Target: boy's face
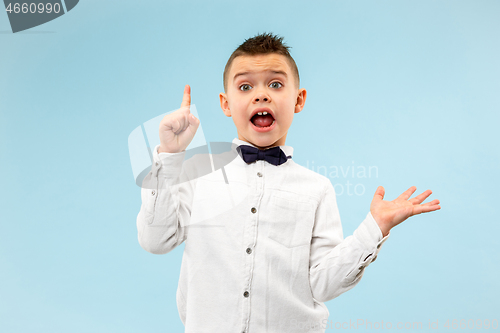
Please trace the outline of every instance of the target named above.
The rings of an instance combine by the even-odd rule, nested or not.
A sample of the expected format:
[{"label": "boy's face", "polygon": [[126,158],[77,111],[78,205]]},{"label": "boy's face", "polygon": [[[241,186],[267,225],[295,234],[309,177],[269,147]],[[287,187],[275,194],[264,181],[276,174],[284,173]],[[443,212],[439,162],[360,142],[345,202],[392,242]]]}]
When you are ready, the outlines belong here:
[{"label": "boy's face", "polygon": [[[225,115],[232,118],[237,130],[239,139],[250,143],[260,148],[284,145],[289,127],[291,126],[294,114],[302,111],[306,97],[306,90],[297,88],[296,79],[284,55],[270,53],[272,54],[256,55],[250,56],[246,55],[236,57],[231,65],[227,82],[227,93],[220,93],[220,103]],[[268,112],[268,115],[254,116],[257,112]]]}]

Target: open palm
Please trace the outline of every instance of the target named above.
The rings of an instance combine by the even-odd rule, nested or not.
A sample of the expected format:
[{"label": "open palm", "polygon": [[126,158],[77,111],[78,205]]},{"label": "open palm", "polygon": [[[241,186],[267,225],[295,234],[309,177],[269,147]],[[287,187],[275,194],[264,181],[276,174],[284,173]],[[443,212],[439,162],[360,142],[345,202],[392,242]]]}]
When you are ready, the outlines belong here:
[{"label": "open palm", "polygon": [[399,224],[411,216],[440,209],[439,200],[435,199],[429,203],[422,204],[423,201],[432,194],[432,190],[427,190],[413,198],[409,199],[416,190],[414,185],[404,192],[394,200],[390,201],[383,200],[385,193],[384,187],[379,186],[374,195],[370,208],[373,217],[379,226],[382,232],[384,237],[389,233],[390,229]]}]

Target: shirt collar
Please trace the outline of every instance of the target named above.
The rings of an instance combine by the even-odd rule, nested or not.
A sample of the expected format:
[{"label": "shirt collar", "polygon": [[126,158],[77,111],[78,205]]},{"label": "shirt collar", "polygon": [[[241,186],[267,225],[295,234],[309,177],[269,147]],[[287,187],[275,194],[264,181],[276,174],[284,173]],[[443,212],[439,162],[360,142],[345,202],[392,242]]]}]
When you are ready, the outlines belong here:
[{"label": "shirt collar", "polygon": [[[280,146],[279,146],[288,158],[289,156],[292,157],[293,155],[293,147],[284,145]],[[248,142],[241,140],[237,138],[234,138],[232,142],[238,146],[241,145],[248,145],[257,148],[259,148]]]}]

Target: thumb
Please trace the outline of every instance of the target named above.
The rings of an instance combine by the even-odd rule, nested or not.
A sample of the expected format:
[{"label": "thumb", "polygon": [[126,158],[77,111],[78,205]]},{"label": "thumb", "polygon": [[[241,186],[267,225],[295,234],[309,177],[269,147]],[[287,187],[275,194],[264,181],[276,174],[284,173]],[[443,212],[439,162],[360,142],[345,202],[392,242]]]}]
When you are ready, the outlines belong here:
[{"label": "thumb", "polygon": [[195,131],[196,131],[200,123],[199,119],[197,119],[194,115],[190,113],[188,116],[189,125],[192,126]]},{"label": "thumb", "polygon": [[379,186],[376,191],[373,198],[373,201],[382,201],[384,197],[385,193],[385,191],[384,187],[380,186]]}]

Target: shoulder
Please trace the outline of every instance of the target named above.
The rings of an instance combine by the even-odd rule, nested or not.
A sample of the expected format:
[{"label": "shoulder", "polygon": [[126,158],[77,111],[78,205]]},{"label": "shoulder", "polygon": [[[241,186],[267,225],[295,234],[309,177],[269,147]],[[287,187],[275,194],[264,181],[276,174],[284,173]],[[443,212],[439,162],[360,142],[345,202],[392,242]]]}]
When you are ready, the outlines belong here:
[{"label": "shoulder", "polygon": [[331,184],[330,179],[325,176],[318,173],[298,164],[292,160],[291,160],[286,163],[290,163],[287,169],[288,175],[295,182],[299,184],[299,187],[305,192],[302,194],[313,196],[317,198],[322,197],[327,189]]},{"label": "shoulder", "polygon": [[299,164],[298,164],[292,160],[289,160],[290,164],[290,167],[293,172],[299,174],[303,177],[305,177],[310,180],[316,181],[321,183],[325,183],[331,181],[327,177],[314,171],[309,169],[306,167]]}]

